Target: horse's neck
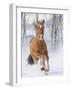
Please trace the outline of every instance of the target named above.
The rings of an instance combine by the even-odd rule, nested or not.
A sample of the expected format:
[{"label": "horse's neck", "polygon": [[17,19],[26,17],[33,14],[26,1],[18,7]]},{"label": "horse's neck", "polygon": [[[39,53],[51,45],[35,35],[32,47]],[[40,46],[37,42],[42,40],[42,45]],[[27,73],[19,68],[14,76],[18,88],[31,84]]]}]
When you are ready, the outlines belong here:
[{"label": "horse's neck", "polygon": [[45,39],[40,40],[38,36],[36,35],[35,37],[37,42],[45,41],[43,40]]},{"label": "horse's neck", "polygon": [[39,39],[38,35],[34,36],[37,38],[35,39]]},{"label": "horse's neck", "polygon": [[35,37],[37,41],[40,41],[39,37],[36,35],[36,37]]}]

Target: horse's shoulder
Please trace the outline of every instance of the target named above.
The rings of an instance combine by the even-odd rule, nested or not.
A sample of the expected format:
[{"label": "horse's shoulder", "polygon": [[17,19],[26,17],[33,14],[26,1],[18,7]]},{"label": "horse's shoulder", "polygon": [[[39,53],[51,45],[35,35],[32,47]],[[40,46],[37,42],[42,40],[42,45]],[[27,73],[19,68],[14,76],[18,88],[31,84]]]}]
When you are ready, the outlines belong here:
[{"label": "horse's shoulder", "polygon": [[30,41],[30,43],[32,43],[36,41],[36,39],[37,38],[33,37],[32,38]]}]

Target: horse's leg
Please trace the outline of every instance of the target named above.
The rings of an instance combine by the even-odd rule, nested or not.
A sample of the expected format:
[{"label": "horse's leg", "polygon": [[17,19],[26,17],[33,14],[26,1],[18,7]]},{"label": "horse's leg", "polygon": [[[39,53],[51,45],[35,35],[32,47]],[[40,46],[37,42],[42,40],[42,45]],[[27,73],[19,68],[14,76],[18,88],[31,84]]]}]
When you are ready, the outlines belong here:
[{"label": "horse's leg", "polygon": [[44,69],[45,65],[44,60],[44,56],[42,56],[44,55],[40,56],[40,65],[41,71],[44,71],[45,67]]},{"label": "horse's leg", "polygon": [[49,57],[48,56],[44,56],[45,60],[44,59],[45,63],[45,71],[49,71]]},{"label": "horse's leg", "polygon": [[38,59],[37,61],[36,57],[33,56],[33,58],[32,56],[34,64],[37,64],[38,63]]}]

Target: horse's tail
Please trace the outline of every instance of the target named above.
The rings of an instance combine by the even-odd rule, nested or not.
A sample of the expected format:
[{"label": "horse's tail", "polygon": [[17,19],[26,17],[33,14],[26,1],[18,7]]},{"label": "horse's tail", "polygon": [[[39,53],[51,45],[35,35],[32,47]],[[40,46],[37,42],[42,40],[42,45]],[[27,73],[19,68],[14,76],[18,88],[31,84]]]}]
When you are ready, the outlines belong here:
[{"label": "horse's tail", "polygon": [[33,59],[31,55],[29,55],[28,58],[28,64],[34,64],[34,63]]}]

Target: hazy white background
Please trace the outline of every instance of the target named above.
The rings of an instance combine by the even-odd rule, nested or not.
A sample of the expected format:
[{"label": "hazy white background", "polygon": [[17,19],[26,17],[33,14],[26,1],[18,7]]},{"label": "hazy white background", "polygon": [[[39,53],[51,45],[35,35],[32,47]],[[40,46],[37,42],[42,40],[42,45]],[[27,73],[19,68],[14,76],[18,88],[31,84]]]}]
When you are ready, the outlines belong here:
[{"label": "hazy white background", "polygon": [[[27,90],[40,90],[38,89],[43,90],[49,90],[47,89],[52,90],[71,90],[72,83],[63,83],[57,84],[41,85],[35,85],[27,86],[17,87],[13,87],[13,88],[8,85],[9,77],[9,4],[12,3],[21,3],[25,5],[26,6],[33,6],[46,7],[50,7],[48,6],[54,7],[58,7],[56,6],[60,7],[64,7],[69,8],[71,9],[71,13],[72,15],[72,2],[71,2],[72,0],[0,0],[0,90],[13,90],[11,89],[17,90],[15,89],[20,90],[20,89]],[[68,28],[70,29],[67,36],[68,38],[67,37],[67,42],[68,42],[66,46],[67,46],[67,50],[68,54],[67,58],[71,60],[71,62],[72,64],[72,27]],[[68,17],[71,18],[70,20],[72,21],[72,17]],[[72,82],[72,77],[71,79]],[[72,22],[70,23],[72,24]],[[71,75],[72,76],[72,72]],[[71,64],[70,65],[72,66]]]}]

